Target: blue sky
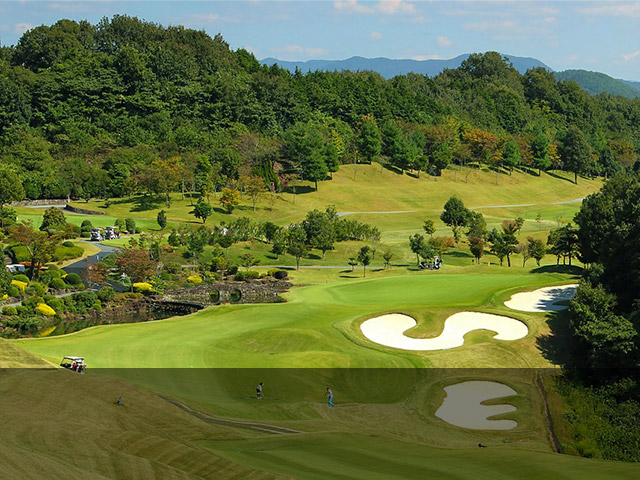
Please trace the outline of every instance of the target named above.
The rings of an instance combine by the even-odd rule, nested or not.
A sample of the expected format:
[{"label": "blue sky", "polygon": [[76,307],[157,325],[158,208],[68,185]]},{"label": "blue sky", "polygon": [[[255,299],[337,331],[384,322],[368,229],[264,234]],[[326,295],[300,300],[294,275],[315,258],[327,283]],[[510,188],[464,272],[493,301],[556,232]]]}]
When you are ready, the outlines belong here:
[{"label": "blue sky", "polygon": [[212,35],[220,32],[233,49],[243,47],[253,52],[257,58],[274,57],[287,60],[306,60],[314,58],[341,59],[353,56],[426,59],[433,58],[450,58],[465,53],[492,50],[519,56],[535,57],[556,70],[579,68],[603,72],[615,77],[640,81],[640,1],[489,1],[477,0],[455,1],[387,0],[309,0],[287,1],[265,0],[211,1],[59,1],[0,0],[0,38],[3,45],[16,43],[25,30],[41,24],[51,24],[61,18],[84,19],[94,23],[104,16],[127,14],[166,25],[181,24],[191,28],[203,29]]}]

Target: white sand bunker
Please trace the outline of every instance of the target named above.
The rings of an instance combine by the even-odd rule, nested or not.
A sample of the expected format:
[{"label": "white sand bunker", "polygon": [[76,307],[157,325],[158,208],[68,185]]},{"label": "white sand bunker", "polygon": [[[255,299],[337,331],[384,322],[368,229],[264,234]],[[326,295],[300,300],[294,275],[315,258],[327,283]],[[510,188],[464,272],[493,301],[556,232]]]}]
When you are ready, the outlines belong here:
[{"label": "white sand bunker", "polygon": [[505,302],[505,306],[512,309],[529,312],[540,312],[559,311],[569,308],[565,305],[558,305],[555,303],[572,299],[578,286],[577,284],[547,287],[533,291],[514,294],[509,300]]},{"label": "white sand bunker", "polygon": [[390,347],[407,350],[423,351],[448,349],[464,345],[464,335],[473,330],[488,330],[496,332],[495,339],[512,341],[525,337],[528,332],[527,326],[520,321],[507,317],[490,314],[471,312],[459,312],[447,318],[442,333],[436,338],[411,338],[404,335],[405,331],[415,326],[416,322],[412,317],[401,314],[386,314],[363,322],[360,327],[363,335],[373,342]]},{"label": "white sand bunker", "polygon": [[439,418],[452,425],[468,429],[481,430],[510,430],[518,426],[516,421],[506,419],[496,420],[490,420],[489,418],[498,415],[515,411],[516,407],[508,404],[490,405],[483,405],[482,402],[491,399],[517,395],[516,391],[501,383],[485,381],[469,381],[449,386],[444,388],[447,395],[442,404],[435,414]]}]

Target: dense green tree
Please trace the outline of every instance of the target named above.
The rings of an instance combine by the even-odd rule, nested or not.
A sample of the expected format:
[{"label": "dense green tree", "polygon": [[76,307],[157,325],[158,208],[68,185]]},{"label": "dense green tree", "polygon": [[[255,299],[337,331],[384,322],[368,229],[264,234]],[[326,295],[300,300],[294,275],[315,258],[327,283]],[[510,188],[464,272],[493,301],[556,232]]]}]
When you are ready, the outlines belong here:
[{"label": "dense green tree", "polygon": [[204,200],[205,199],[200,198],[196,204],[194,208],[191,213],[197,218],[202,220],[203,224],[206,223],[207,218],[213,213],[213,207]]},{"label": "dense green tree", "polygon": [[360,127],[359,136],[359,148],[360,152],[366,161],[370,164],[381,152],[381,136],[374,118],[369,118],[364,121]]},{"label": "dense green tree", "polygon": [[[15,201],[20,201],[24,199],[25,193],[20,179],[18,175],[10,169],[0,164],[0,209],[3,209],[5,204]],[[4,229],[4,216],[0,214],[0,226]]]},{"label": "dense green tree", "polygon": [[157,222],[161,230],[164,230],[167,224],[167,218],[166,213],[164,210],[160,210],[157,215]]},{"label": "dense green tree", "polygon": [[484,239],[480,236],[470,236],[468,240],[470,250],[477,264],[479,264],[481,259],[484,254],[484,245],[485,247]]},{"label": "dense green tree", "polygon": [[298,271],[300,264],[300,259],[309,253],[309,246],[307,242],[307,235],[303,226],[299,224],[291,224],[288,229],[286,252],[295,257],[296,261],[296,268]]},{"label": "dense green tree", "polygon": [[539,239],[535,239],[531,237],[527,237],[527,245],[528,251],[530,256],[536,260],[537,266],[540,266],[540,262],[545,255],[547,250],[546,245],[543,241]]},{"label": "dense green tree", "polygon": [[358,253],[357,261],[363,265],[363,277],[366,277],[366,267],[371,263],[372,259],[372,252],[370,246],[362,246]]},{"label": "dense green tree", "polygon": [[533,158],[533,166],[538,169],[538,175],[541,175],[541,171],[548,169],[551,165],[551,160],[549,156],[549,140],[546,134],[541,130],[537,132],[531,144],[531,151]]},{"label": "dense green tree", "polygon": [[520,151],[517,144],[513,138],[510,138],[505,144],[502,150],[503,164],[509,168],[510,172],[512,172],[514,168],[520,164],[520,157],[521,159]]},{"label": "dense green tree", "polygon": [[454,236],[455,242],[458,243],[460,239],[461,228],[467,225],[470,216],[469,211],[464,205],[464,204],[460,198],[456,196],[453,196],[445,203],[443,211],[440,216],[440,218],[445,224],[451,228]]},{"label": "dense green tree", "polygon": [[417,264],[419,265],[420,261],[420,256],[422,252],[424,252],[426,244],[425,240],[423,236],[419,234],[415,234],[409,238],[410,246],[411,251],[416,255]]},{"label": "dense green tree", "polygon": [[561,156],[566,168],[570,171],[574,172],[574,183],[577,183],[578,175],[588,171],[592,160],[591,148],[582,131],[578,127],[571,125],[562,140],[562,145]]},{"label": "dense green tree", "polygon": [[573,337],[577,340],[578,356],[585,359],[588,367],[610,369],[636,366],[633,362],[637,348],[638,333],[631,322],[623,316],[616,314],[617,298],[599,285],[595,287],[583,282],[572,301],[570,311],[571,317],[570,324]]},{"label": "dense green tree", "polygon": [[483,215],[479,212],[468,210],[468,219],[467,223],[468,229],[466,233],[467,237],[476,237],[485,238],[487,234],[487,227],[486,222]]},{"label": "dense green tree", "polygon": [[334,224],[325,213],[317,210],[312,211],[307,213],[306,217],[302,224],[307,236],[307,243],[314,248],[321,250],[324,259],[327,250],[333,249],[335,238],[335,233]]},{"label": "dense green tree", "polygon": [[61,209],[56,207],[51,207],[46,209],[43,215],[43,219],[40,228],[41,231],[45,231],[51,234],[58,233],[62,233],[65,229],[67,225],[66,219]]}]

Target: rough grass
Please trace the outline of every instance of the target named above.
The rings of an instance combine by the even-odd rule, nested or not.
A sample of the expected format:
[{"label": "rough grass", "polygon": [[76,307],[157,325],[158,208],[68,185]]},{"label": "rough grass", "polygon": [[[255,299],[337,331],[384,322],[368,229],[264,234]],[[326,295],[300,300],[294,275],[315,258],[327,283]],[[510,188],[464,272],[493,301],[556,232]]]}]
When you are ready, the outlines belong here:
[{"label": "rough grass", "polygon": [[[3,413],[3,424],[0,430],[0,454],[3,478],[39,479],[43,478],[88,479],[139,479],[152,478],[175,479],[232,479],[251,478],[268,479],[283,478],[278,475],[258,471],[221,458],[197,445],[204,440],[232,440],[242,438],[235,429],[206,423],[186,413],[150,392],[106,376],[79,375],[65,370],[0,370],[0,407]],[[123,400],[122,406],[116,404],[119,395]]]}]

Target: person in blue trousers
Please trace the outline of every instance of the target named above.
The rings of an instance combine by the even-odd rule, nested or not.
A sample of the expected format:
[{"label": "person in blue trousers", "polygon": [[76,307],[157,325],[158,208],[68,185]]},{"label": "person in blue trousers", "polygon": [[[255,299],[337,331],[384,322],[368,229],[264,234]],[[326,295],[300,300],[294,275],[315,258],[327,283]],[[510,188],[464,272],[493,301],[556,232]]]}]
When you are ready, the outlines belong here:
[{"label": "person in blue trousers", "polygon": [[327,386],[327,390],[325,394],[327,397],[328,395],[328,406],[332,407],[335,406],[333,402],[333,393],[329,386],[328,388]]}]

